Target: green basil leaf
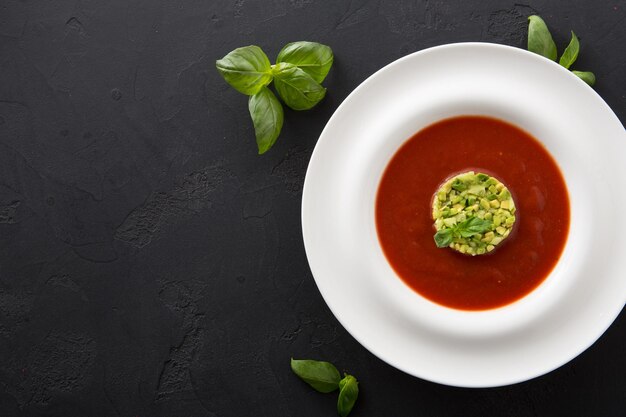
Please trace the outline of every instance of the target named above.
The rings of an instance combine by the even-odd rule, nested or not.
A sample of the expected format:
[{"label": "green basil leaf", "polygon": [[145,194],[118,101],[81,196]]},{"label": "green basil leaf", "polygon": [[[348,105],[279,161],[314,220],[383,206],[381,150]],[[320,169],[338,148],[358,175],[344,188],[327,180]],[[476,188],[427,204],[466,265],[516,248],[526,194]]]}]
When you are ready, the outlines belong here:
[{"label": "green basil leaf", "polygon": [[437,247],[440,248],[447,247],[452,243],[453,237],[453,230],[451,229],[441,229],[434,235],[434,239]]},{"label": "green basil leaf", "polygon": [[596,80],[594,73],[587,71],[579,71],[573,70],[572,73],[579,77],[589,85],[592,86],[595,84]]},{"label": "green basil leaf", "polygon": [[481,219],[477,217],[472,217],[456,226],[456,231],[461,237],[466,238],[471,237],[476,234],[481,234],[491,230],[492,226],[492,221],[490,220]]},{"label": "green basil leaf", "polygon": [[287,44],[279,53],[277,59],[277,63],[285,62],[299,67],[308,74],[316,81],[320,83],[325,79],[333,63],[333,53],[330,47],[316,42],[300,41]]},{"label": "green basil leaf", "polygon": [[578,38],[573,31],[571,31],[572,37],[568,45],[562,55],[559,61],[560,65],[568,69],[569,69],[571,65],[575,62],[578,56],[580,47]]},{"label": "green basil leaf", "polygon": [[335,366],[328,362],[311,360],[296,360],[292,358],[291,361],[291,368],[294,373],[316,390],[323,393],[328,393],[334,391],[338,388],[341,377]]},{"label": "green basil leaf", "polygon": [[307,110],[313,107],[322,100],[327,90],[317,82],[306,72],[294,65],[285,62],[274,65],[273,70],[275,87],[279,95],[287,106],[295,110]]},{"label": "green basil leaf", "polygon": [[267,87],[263,87],[257,94],[250,96],[248,104],[249,110],[254,126],[257,145],[259,154],[262,154],[271,148],[276,141],[282,128],[284,117],[282,106],[276,97]]},{"label": "green basil leaf", "polygon": [[346,417],[350,413],[353,408],[358,396],[359,391],[357,379],[351,375],[345,374],[344,378],[339,382],[339,387],[340,391],[337,404],[337,408],[338,412],[341,417]]},{"label": "green basil leaf", "polygon": [[543,19],[535,15],[528,16],[529,23],[528,34],[528,50],[543,56],[556,62],[557,54],[557,49],[549,30]]},{"label": "green basil leaf", "polygon": [[224,57],[216,62],[217,69],[226,81],[233,87],[240,92],[247,95],[253,95],[259,92],[261,89],[272,81],[271,66],[268,58],[264,52],[257,46],[252,45],[235,49]]}]

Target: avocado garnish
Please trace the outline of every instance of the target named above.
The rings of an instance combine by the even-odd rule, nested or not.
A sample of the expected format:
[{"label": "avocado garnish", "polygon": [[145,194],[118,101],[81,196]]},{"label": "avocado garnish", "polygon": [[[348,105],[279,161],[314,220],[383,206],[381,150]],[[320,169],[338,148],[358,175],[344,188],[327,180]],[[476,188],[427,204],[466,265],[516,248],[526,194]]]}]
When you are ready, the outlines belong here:
[{"label": "avocado garnish", "polygon": [[469,171],[451,177],[442,184],[433,197],[432,214],[436,231],[434,238],[437,247],[442,248],[448,247],[463,254],[472,255],[481,255],[491,252],[510,235],[516,220],[516,207],[510,192],[506,186],[496,178],[487,174]]}]

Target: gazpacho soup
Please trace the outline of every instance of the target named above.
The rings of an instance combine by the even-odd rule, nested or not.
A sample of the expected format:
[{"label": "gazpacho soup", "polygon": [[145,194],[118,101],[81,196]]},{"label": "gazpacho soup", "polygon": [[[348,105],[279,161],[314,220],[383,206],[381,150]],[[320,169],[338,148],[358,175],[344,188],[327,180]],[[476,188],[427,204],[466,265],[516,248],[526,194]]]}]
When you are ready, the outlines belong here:
[{"label": "gazpacho soup", "polygon": [[391,159],[383,174],[377,193],[375,217],[379,241],[387,260],[396,273],[410,288],[431,301],[447,307],[464,310],[486,310],[504,306],[522,298],[539,286],[557,264],[566,243],[570,220],[569,200],[565,181],[555,161],[541,143],[520,128],[501,120],[482,116],[459,116],[440,121],[421,130],[404,143]]}]

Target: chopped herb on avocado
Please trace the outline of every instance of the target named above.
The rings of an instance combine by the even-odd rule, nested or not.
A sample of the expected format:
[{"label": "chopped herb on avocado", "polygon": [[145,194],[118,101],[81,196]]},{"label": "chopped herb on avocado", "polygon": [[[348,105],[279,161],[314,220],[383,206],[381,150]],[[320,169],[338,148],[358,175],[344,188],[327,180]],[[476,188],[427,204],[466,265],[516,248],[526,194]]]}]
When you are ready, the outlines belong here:
[{"label": "chopped herb on avocado", "polygon": [[514,225],[516,208],[510,192],[499,180],[486,174],[470,171],[455,176],[449,179],[438,189],[433,198],[432,215],[436,232],[433,239],[439,248],[449,247],[461,253],[471,255],[481,255],[492,251],[499,244],[508,237]]}]

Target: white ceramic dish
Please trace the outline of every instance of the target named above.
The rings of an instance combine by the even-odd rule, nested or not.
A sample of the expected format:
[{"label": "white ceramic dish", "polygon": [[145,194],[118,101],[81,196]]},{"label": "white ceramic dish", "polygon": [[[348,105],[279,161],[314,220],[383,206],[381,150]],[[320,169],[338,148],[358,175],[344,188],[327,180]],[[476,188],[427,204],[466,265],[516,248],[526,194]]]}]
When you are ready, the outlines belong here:
[{"label": "white ceramic dish", "polygon": [[[594,90],[558,64],[524,50],[495,44],[465,43],[430,48],[407,56],[381,69],[356,88],[335,112],[322,133],[309,164],[303,192],[302,213],[303,234],[307,257],[320,292],[339,321],[361,344],[384,361],[412,375],[443,384],[467,387],[485,387],[511,384],[542,375],[571,360],[595,342],[619,314],[626,300],[626,238],[626,218],[623,214],[626,198],[622,185],[626,174],[626,133],[619,120]],[[466,114],[494,116],[520,126],[542,142],[556,159],[564,175],[570,195],[572,225],[564,253],[551,275],[531,295],[503,308],[479,312],[467,312],[442,307],[423,298],[403,283],[391,268],[379,246],[374,217],[374,204],[379,181],[386,165],[397,149],[418,130],[443,118]]]}]

